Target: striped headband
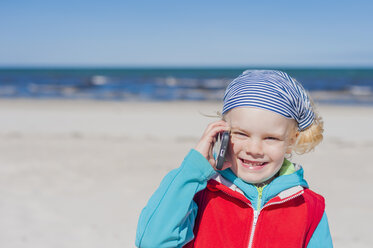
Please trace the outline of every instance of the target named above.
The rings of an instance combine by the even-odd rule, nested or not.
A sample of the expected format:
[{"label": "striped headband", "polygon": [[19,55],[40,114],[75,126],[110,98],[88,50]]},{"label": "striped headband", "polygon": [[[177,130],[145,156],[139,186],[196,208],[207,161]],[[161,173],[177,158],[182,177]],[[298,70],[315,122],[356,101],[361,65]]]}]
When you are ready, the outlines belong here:
[{"label": "striped headband", "polygon": [[269,70],[246,70],[229,84],[224,95],[223,109],[222,114],[234,108],[243,106],[256,107],[269,110],[282,115],[287,118],[293,119],[297,121],[299,130],[303,130],[312,124],[315,117],[309,97],[305,90],[300,84],[285,73],[281,71]]}]

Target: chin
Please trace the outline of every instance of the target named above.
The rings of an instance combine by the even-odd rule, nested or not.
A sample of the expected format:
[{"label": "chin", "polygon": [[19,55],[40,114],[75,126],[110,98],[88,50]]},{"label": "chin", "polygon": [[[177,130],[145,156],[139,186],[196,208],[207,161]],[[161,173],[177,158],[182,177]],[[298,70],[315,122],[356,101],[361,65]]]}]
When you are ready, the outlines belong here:
[{"label": "chin", "polygon": [[257,184],[265,182],[272,178],[277,174],[281,167],[280,165],[279,167],[272,171],[265,171],[267,170],[261,171],[249,171],[246,169],[241,170],[237,170],[237,168],[232,169],[232,170],[235,174],[238,177],[244,181],[251,184]]},{"label": "chin", "polygon": [[240,177],[241,179],[247,183],[253,184],[257,184],[262,183],[268,180],[267,178],[261,179],[254,179],[250,178]]}]

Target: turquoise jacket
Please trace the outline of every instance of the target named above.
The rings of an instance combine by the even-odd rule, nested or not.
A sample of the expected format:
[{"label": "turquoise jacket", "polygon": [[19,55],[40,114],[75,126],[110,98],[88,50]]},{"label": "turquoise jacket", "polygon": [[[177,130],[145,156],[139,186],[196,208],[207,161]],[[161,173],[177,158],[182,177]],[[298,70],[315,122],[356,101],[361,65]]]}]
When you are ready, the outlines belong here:
[{"label": "turquoise jacket", "polygon": [[[180,167],[168,173],[162,181],[159,187],[149,200],[147,204],[140,214],[137,230],[136,239],[136,247],[152,247],[156,248],[169,247],[181,247],[190,241],[194,238],[193,230],[194,224],[198,209],[197,205],[193,200],[195,194],[205,188],[208,180],[214,176],[216,172],[205,158],[197,150],[192,149],[185,158]],[[256,187],[243,181],[235,176],[233,172],[229,169],[218,172],[225,178],[232,182],[243,191],[245,195],[251,202],[253,206],[262,207],[269,200],[284,190],[296,186],[309,187],[303,176],[303,169],[301,168],[288,175],[280,176],[273,180],[270,184],[263,188],[261,200],[258,203],[259,195]],[[326,214],[325,212],[308,245],[309,248],[333,247]]]}]

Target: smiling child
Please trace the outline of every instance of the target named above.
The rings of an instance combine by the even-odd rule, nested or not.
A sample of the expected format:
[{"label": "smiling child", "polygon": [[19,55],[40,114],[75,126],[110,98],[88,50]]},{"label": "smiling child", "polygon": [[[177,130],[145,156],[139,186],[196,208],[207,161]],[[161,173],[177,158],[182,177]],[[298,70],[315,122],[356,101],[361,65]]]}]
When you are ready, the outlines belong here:
[{"label": "smiling child", "polygon": [[[317,114],[308,95],[301,85],[284,72],[268,70],[247,70],[228,85],[224,98],[222,120],[211,123],[206,129],[197,145],[190,151],[179,168],[168,173],[141,213],[138,225],[136,243],[137,247],[301,247],[333,247],[325,210],[324,198],[311,190],[303,177],[303,170],[301,166],[287,160],[293,152],[302,153],[308,152],[321,142],[323,129],[321,118]],[[217,135],[224,131],[230,131],[230,142],[223,169],[219,171],[215,169],[215,161],[212,150]]]}]

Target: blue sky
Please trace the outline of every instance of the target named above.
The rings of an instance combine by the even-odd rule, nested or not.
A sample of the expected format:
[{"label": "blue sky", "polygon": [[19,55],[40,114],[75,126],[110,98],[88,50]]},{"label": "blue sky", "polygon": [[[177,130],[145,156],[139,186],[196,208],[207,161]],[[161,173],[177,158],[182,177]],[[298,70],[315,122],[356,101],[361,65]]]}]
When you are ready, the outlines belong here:
[{"label": "blue sky", "polygon": [[352,1],[318,1],[287,0],[259,1],[238,0],[224,1],[197,0],[179,1],[175,0],[131,1],[108,0],[104,1],[88,0],[1,0],[0,5],[0,66],[165,66],[246,66],[250,65],[271,66],[323,66],[327,67],[354,66],[373,67],[373,1],[356,0]]}]

